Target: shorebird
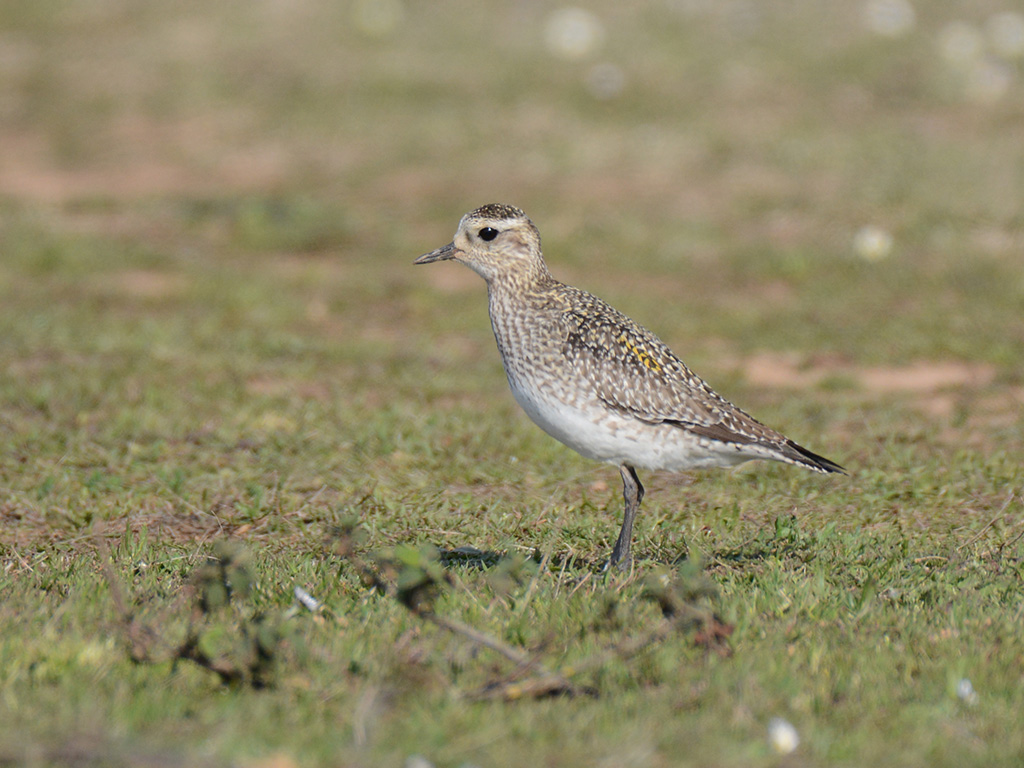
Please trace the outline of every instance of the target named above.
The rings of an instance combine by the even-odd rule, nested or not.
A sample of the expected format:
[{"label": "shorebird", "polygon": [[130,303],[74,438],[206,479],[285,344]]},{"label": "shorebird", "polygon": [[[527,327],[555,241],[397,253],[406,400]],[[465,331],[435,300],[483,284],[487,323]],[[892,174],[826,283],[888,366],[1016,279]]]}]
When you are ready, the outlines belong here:
[{"label": "shorebird", "polygon": [[812,452],[761,423],[719,395],[685,365],[657,336],[592,294],[560,282],[551,275],[543,257],[538,229],[519,208],[502,204],[488,204],[462,217],[452,242],[415,260],[415,265],[451,260],[467,265],[487,282],[491,324],[511,390],[518,404],[540,428],[585,457],[619,466],[623,483],[624,517],[608,566],[627,569],[631,562],[632,525],[645,492],[635,468],[678,472],[694,468],[729,467],[758,458],[798,465],[820,473],[846,473],[838,464]]}]

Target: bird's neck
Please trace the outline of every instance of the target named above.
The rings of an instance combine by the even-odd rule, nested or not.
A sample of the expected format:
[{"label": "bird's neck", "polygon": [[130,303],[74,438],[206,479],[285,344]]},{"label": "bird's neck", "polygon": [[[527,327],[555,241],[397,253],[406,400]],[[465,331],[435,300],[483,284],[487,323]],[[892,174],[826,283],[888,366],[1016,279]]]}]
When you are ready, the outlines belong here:
[{"label": "bird's neck", "polygon": [[489,295],[519,295],[534,294],[545,291],[556,282],[542,260],[511,272],[505,272],[491,276],[487,281]]}]

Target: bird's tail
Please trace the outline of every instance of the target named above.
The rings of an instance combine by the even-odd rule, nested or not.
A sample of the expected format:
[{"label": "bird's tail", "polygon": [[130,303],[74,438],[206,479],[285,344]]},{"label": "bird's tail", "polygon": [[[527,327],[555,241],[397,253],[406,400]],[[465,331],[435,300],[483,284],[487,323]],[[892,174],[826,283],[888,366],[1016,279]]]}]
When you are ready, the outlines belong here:
[{"label": "bird's tail", "polygon": [[832,473],[847,474],[845,469],[840,465],[801,446],[788,439],[782,454],[794,463],[822,473]]}]

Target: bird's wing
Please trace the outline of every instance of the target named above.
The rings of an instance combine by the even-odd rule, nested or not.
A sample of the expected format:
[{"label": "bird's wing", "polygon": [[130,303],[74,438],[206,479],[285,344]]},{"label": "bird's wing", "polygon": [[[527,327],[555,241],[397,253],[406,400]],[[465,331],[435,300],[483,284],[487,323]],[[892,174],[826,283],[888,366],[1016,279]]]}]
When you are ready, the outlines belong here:
[{"label": "bird's wing", "polygon": [[744,443],[785,440],[780,434],[752,418],[716,393],[687,367],[659,338],[595,297],[581,291],[562,315],[563,331],[562,352],[605,405],[648,423],[674,423],[712,439]]}]

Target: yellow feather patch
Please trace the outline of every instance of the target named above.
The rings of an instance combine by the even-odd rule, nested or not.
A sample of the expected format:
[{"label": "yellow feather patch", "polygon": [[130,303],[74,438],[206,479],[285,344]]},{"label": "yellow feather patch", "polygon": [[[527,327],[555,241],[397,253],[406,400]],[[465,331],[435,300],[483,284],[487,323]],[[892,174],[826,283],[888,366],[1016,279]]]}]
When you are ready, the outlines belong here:
[{"label": "yellow feather patch", "polygon": [[648,352],[641,347],[630,342],[627,338],[625,334],[619,336],[619,342],[625,345],[628,350],[637,357],[644,366],[651,370],[659,372],[662,370],[660,364],[650,356]]}]

